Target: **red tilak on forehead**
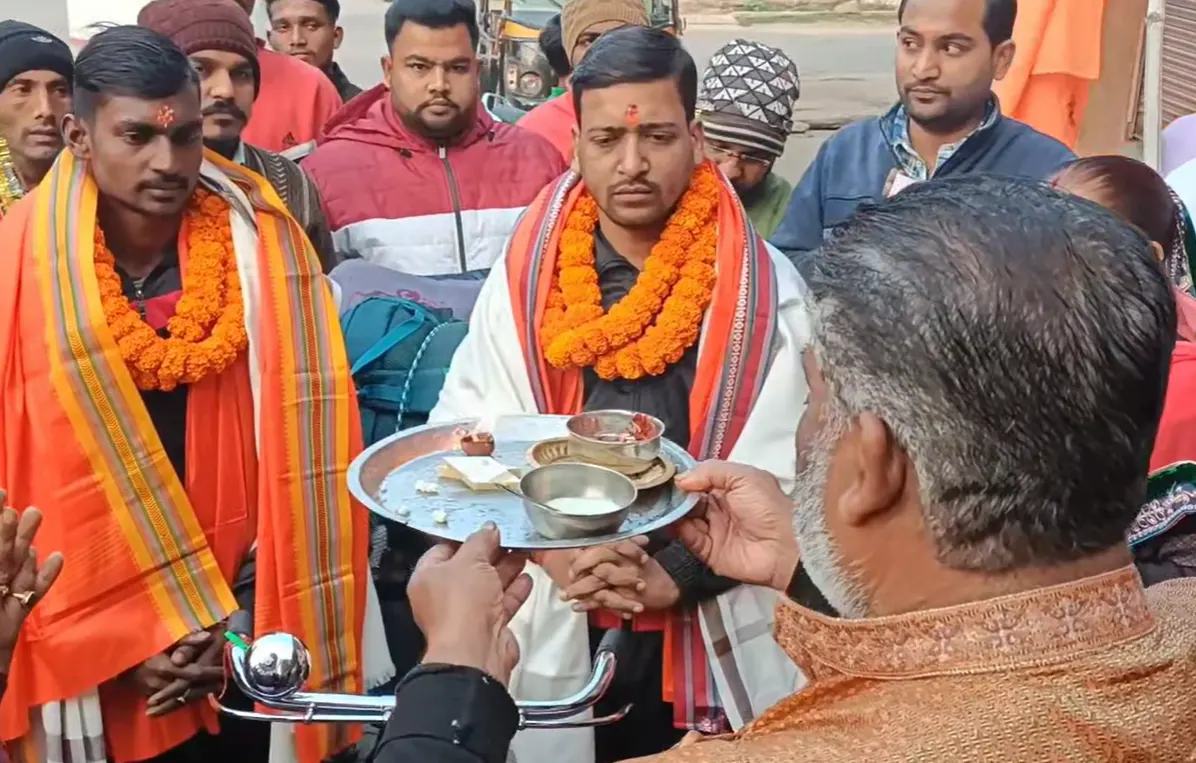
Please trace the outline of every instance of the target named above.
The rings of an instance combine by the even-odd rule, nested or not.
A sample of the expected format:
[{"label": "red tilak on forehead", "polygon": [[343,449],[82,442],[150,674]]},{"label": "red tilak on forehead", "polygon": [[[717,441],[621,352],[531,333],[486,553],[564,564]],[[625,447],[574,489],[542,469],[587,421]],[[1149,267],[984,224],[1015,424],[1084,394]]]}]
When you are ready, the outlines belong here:
[{"label": "red tilak on forehead", "polygon": [[625,120],[628,126],[633,127],[638,126],[640,119],[639,107],[633,103],[632,105],[628,106],[625,115]]},{"label": "red tilak on forehead", "polygon": [[167,128],[171,126],[175,117],[175,111],[170,106],[164,105],[157,111],[156,120],[159,125],[164,128]]}]

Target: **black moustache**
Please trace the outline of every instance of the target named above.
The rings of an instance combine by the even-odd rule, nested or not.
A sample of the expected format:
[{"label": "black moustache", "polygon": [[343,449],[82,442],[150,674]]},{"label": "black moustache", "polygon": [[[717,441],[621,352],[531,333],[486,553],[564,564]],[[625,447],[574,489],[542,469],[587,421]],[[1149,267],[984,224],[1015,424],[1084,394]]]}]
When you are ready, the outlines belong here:
[{"label": "black moustache", "polygon": [[203,110],[202,115],[204,117],[219,115],[225,115],[233,117],[243,122],[247,122],[248,119],[244,112],[235,105],[223,102],[218,102]]}]

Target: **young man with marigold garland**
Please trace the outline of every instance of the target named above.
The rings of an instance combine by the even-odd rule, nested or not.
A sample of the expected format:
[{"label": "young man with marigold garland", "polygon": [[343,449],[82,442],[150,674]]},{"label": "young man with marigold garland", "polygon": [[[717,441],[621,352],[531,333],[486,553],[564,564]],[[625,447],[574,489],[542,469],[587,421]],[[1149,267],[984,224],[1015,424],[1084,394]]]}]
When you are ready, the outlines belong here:
[{"label": "young man with marigold garland", "polygon": [[[801,278],[791,264],[757,235],[731,185],[704,156],[704,136],[695,118],[697,75],[693,60],[674,37],[660,30],[629,26],[600,36],[573,74],[572,93],[580,120],[574,140],[580,175],[569,173],[544,191],[525,213],[506,253],[481,291],[468,336],[455,356],[433,420],[513,413],[573,414],[585,410],[618,408],[645,412],[664,421],[667,436],[698,457],[752,462],[791,486],[797,463],[793,436],[808,393],[799,355],[809,332]],[[740,725],[793,689],[801,677],[770,636],[769,625],[776,594],[717,577],[677,542],[653,538],[580,552],[552,552],[535,557],[533,595],[511,624],[520,641],[522,661],[511,680],[513,697],[544,699],[577,689],[589,671],[590,646],[603,630],[630,621],[634,653],[596,713],[612,712],[629,701],[635,705],[627,719],[603,729],[543,732],[516,739],[514,750],[520,762],[619,760],[664,750],[690,728],[709,732]]]},{"label": "young man with marigold garland", "polygon": [[249,634],[286,630],[313,646],[311,685],[325,690],[361,692],[368,641],[363,635],[368,589],[366,513],[353,509],[344,480],[350,459],[360,448],[359,420],[336,311],[312,246],[265,179],[204,149],[198,78],[186,56],[165,37],[140,27],[117,27],[95,36],[77,57],[73,113],[63,120],[67,147],[41,185],[0,223],[0,333],[0,481],[15,506],[37,505],[45,514],[41,541],[70,559],[55,588],[30,615],[26,639],[17,648],[0,719],[0,734],[17,761],[100,763],[278,759],[317,763],[354,742],[352,727],[309,727],[290,735],[265,727],[264,745],[219,722],[205,697],[223,684],[222,647],[226,628]]}]

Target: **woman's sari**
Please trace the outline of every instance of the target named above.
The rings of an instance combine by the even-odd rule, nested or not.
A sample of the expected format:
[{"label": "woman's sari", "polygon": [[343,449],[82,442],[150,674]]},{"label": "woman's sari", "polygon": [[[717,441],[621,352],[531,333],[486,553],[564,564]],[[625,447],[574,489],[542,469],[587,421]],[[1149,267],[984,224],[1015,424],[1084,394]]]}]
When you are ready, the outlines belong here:
[{"label": "woman's sari", "polygon": [[1196,292],[1193,285],[1191,256],[1196,252],[1196,230],[1184,204],[1174,195],[1177,230],[1169,251],[1165,252],[1162,264],[1175,288],[1177,320],[1177,343],[1173,352],[1164,406],[1151,458],[1148,500],[1130,529],[1129,540],[1139,571],[1147,585],[1176,577],[1196,576]]}]

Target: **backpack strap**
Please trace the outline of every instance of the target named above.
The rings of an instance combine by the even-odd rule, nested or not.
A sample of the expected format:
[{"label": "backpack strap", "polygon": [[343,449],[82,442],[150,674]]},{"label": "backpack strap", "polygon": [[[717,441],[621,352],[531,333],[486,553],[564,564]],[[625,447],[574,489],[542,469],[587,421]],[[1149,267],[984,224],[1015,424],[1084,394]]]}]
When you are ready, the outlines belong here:
[{"label": "backpack strap", "polygon": [[391,329],[374,343],[366,352],[361,355],[351,368],[351,375],[355,376],[361,370],[382,357],[388,352],[406,339],[421,327],[431,316],[422,306],[414,302],[408,302],[404,305],[413,312],[406,320]]},{"label": "backpack strap", "polygon": [[422,343],[415,356],[408,370],[399,401],[398,419],[401,423],[402,418],[406,411],[413,379],[425,352],[438,332],[451,324],[447,322],[432,329]]}]

